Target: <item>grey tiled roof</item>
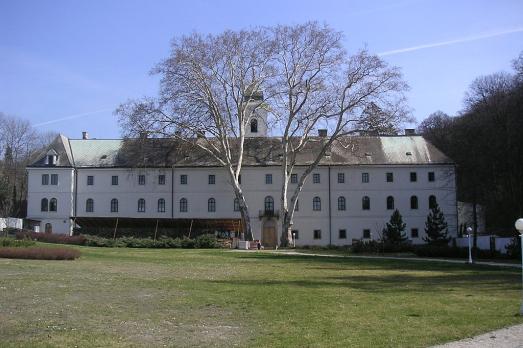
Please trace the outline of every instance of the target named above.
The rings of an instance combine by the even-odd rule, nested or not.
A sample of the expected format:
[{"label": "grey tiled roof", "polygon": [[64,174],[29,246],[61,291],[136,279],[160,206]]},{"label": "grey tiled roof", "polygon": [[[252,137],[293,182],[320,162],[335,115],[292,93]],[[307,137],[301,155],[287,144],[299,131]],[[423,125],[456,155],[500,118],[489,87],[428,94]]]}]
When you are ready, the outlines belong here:
[{"label": "grey tiled roof", "polygon": [[[55,149],[59,154],[59,166],[92,167],[170,167],[174,165],[179,167],[204,166],[219,166],[218,162],[204,151],[182,141],[171,139],[126,139],[108,140],[96,139],[86,140],[68,139],[63,136],[59,136],[50,147]],[[325,157],[321,160],[320,165],[364,165],[453,164],[452,160],[445,155],[421,136],[350,136],[334,143]],[[260,137],[245,139],[244,166],[273,165],[280,165],[280,145],[281,139],[277,137]],[[297,165],[305,165],[312,162],[320,150],[320,145],[324,138],[314,137],[305,148],[297,155]],[[44,165],[43,158],[30,165],[36,167]],[[191,142],[202,141],[193,138]]]}]

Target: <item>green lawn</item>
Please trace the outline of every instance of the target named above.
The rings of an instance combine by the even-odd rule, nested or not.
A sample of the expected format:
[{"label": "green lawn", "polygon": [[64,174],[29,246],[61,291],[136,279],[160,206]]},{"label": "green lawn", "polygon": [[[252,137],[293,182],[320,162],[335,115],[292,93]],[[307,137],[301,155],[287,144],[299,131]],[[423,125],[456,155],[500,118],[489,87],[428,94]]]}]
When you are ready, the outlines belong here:
[{"label": "green lawn", "polygon": [[66,346],[70,347],[113,346],[197,346],[338,347],[421,347],[474,335],[523,321],[517,314],[521,297],[519,269],[500,268],[408,261],[327,258],[277,255],[260,252],[240,253],[221,250],[171,250],[117,249],[81,247],[82,257],[75,261],[37,261],[0,259],[0,346]]}]

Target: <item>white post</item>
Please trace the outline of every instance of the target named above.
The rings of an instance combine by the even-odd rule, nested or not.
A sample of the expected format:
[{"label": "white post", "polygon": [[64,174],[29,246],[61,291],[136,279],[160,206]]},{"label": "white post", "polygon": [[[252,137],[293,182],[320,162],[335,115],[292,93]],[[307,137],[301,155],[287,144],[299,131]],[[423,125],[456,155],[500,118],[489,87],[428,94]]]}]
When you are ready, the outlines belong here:
[{"label": "white post", "polygon": [[468,263],[471,264],[473,263],[472,259],[471,250],[471,238],[472,228],[470,227],[467,228],[468,236],[468,245],[469,251],[468,255],[469,255]]},{"label": "white post", "polygon": [[295,242],[296,237],[295,239],[295,233],[296,232],[292,233],[293,243],[293,247],[294,249],[296,245]]},{"label": "white post", "polygon": [[523,316],[523,218],[518,218],[520,219],[516,220],[515,225],[516,230],[520,233],[521,241],[522,270],[522,303],[520,309],[520,313],[519,311],[520,316]]},{"label": "white post", "polygon": [[523,230],[520,230],[521,243],[521,247],[522,265],[522,301],[520,309],[520,316],[523,316]]}]

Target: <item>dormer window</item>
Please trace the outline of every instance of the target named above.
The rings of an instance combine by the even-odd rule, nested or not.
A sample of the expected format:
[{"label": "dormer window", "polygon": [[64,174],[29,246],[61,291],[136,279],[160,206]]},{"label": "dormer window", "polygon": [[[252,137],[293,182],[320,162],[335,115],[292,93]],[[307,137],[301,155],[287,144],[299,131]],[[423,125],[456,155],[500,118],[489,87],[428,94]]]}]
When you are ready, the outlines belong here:
[{"label": "dormer window", "polygon": [[49,166],[56,166],[57,164],[58,158],[58,154],[52,149],[47,152],[45,160],[45,164]]},{"label": "dormer window", "polygon": [[251,119],[250,125],[251,129],[251,133],[257,133],[258,131],[258,122],[256,118],[252,118],[254,119]]}]

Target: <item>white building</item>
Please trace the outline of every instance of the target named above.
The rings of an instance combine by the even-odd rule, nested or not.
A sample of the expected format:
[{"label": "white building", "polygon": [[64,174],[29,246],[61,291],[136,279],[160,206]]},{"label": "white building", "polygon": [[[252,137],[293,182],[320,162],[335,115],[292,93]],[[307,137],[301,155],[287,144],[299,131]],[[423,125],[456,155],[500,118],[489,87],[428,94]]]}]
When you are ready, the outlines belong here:
[{"label": "white building", "polygon": [[[159,228],[161,232],[173,229],[187,234],[192,230],[207,228],[211,230],[238,230],[240,217],[225,170],[204,154],[171,139],[91,140],[84,134],[83,139],[70,139],[60,134],[39,160],[28,167],[28,218],[40,222],[40,231],[71,234],[75,225],[83,231],[98,228],[116,230],[134,227],[149,230]],[[355,240],[379,238],[394,209],[398,208],[407,225],[407,236],[415,243],[423,243],[425,221],[432,201],[437,201],[445,215],[452,236],[456,236],[457,218],[455,183],[455,168],[453,162],[421,136],[362,136],[347,138],[335,145],[310,176],[299,198],[299,210],[295,213],[293,229],[296,234],[296,245],[350,245]],[[252,125],[246,144],[246,154],[241,176],[241,183],[249,208],[254,237],[269,247],[278,242],[281,231],[279,213],[281,172],[278,160],[279,137],[267,137],[263,118]],[[298,157],[298,162],[304,164],[311,159],[315,149],[313,144]],[[320,143],[324,138],[320,135],[314,139]],[[297,175],[302,173],[297,165]]]}]

